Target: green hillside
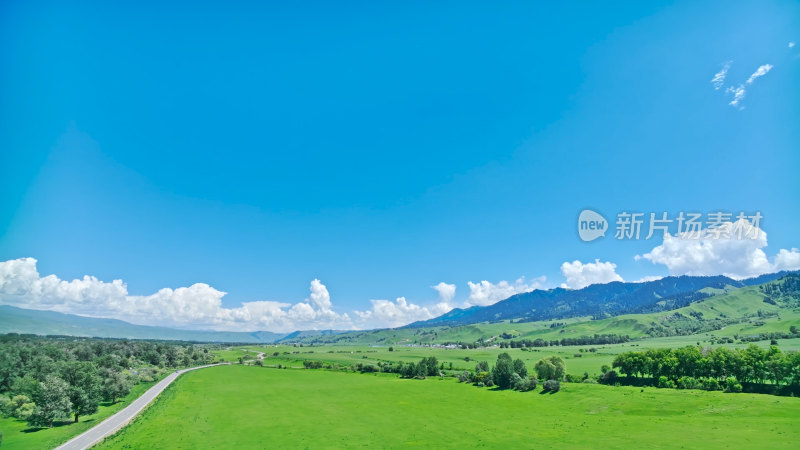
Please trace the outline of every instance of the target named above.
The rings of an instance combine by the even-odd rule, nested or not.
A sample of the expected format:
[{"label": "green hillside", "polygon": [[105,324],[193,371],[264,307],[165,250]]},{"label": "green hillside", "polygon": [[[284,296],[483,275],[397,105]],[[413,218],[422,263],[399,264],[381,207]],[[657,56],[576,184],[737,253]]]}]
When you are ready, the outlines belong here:
[{"label": "green hillside", "polygon": [[787,333],[792,325],[800,327],[800,297],[796,286],[799,276],[791,275],[762,285],[739,288],[729,287],[715,291],[713,296],[674,310],[643,314],[629,314],[597,320],[593,320],[589,317],[531,322],[517,322],[513,320],[448,327],[404,328],[345,333],[334,336],[309,337],[295,341],[306,343],[368,344],[387,345],[420,344],[470,343],[481,341],[488,343],[524,339],[542,339],[547,341],[598,335],[617,335],[635,338],[687,335],[712,332],[721,336],[754,336],[764,333]]}]

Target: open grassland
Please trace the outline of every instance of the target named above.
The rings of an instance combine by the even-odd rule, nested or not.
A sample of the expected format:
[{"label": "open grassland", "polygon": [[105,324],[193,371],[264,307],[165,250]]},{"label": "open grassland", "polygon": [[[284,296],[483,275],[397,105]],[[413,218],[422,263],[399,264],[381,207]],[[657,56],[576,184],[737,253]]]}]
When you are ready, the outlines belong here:
[{"label": "open grassland", "polygon": [[2,450],[13,449],[29,450],[38,449],[51,449],[86,431],[126,406],[155,384],[155,382],[140,383],[132,387],[130,394],[113,405],[109,402],[101,403],[97,413],[80,417],[80,421],[76,424],[71,421],[57,422],[53,428],[32,428],[25,421],[12,418],[0,417],[0,429],[3,433]]},{"label": "open grassland", "polygon": [[800,440],[800,399],[759,395],[646,388],[618,387],[584,384],[563,384],[561,393],[541,394],[539,389],[533,392],[499,391],[460,384],[451,379],[404,380],[390,375],[358,374],[318,370],[284,370],[239,366],[224,366],[188,373],[171,386],[138,420],[98,448],[324,448],[328,447],[543,448],[631,447],[642,448],[794,448]]},{"label": "open grassland", "polygon": [[[567,367],[567,373],[575,375],[599,375],[601,366],[605,364],[611,365],[614,357],[620,353],[635,350],[646,350],[652,348],[676,348],[689,346],[743,348],[750,344],[710,344],[711,333],[700,335],[655,338],[620,344],[599,345],[542,347],[526,350],[515,348],[499,348],[493,347],[473,349],[454,349],[404,346],[394,346],[391,352],[388,347],[354,346],[332,346],[304,347],[282,346],[249,346],[250,354],[257,352],[265,352],[264,364],[268,366],[277,366],[302,367],[303,361],[310,360],[347,367],[357,364],[371,364],[377,366],[378,362],[416,362],[425,357],[435,356],[440,363],[444,363],[444,372],[449,374],[465,370],[473,370],[478,361],[486,361],[493,365],[499,353],[508,352],[514,359],[521,358],[530,369],[541,358],[556,355],[565,360]],[[800,338],[779,340],[779,348],[783,351],[800,350]],[[764,348],[769,347],[770,341],[760,341],[754,343]],[[229,360],[236,362],[238,358]]]}]

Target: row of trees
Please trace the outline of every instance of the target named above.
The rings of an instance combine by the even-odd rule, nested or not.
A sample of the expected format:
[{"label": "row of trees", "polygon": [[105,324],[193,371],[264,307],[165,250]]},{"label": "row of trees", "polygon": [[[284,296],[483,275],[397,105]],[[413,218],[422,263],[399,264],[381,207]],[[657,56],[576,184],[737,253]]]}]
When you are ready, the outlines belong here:
[{"label": "row of trees", "polygon": [[[689,346],[676,349],[653,349],[639,352],[633,351],[620,354],[613,360],[613,367],[626,377],[628,381],[635,380],[640,384],[660,385],[668,387],[692,384],[709,389],[721,388],[732,383],[762,385],[769,384],[800,387],[800,352],[782,352],[777,346],[771,346],[766,350],[752,344],[744,349],[732,349],[721,347],[714,349]],[[617,377],[609,370],[605,370],[601,381],[607,381]],[[709,381],[704,385],[702,380],[715,380],[716,384]],[[737,390],[734,384],[731,390]]]},{"label": "row of trees", "polygon": [[142,381],[154,381],[171,368],[204,364],[211,361],[213,355],[205,348],[197,348],[193,345],[159,342],[55,337],[9,334],[0,337],[0,414],[28,421],[31,426],[51,427],[56,420],[71,417],[78,423],[80,416],[96,413],[102,401],[113,403],[128,394],[135,383]]},{"label": "row of trees", "polygon": [[563,338],[559,340],[546,340],[539,338],[531,340],[531,339],[512,340],[508,342],[502,342],[499,344],[501,348],[524,348],[537,347],[560,346],[597,345],[601,345],[622,343],[630,341],[629,335],[603,334],[596,334],[592,336],[588,336],[569,338]]}]

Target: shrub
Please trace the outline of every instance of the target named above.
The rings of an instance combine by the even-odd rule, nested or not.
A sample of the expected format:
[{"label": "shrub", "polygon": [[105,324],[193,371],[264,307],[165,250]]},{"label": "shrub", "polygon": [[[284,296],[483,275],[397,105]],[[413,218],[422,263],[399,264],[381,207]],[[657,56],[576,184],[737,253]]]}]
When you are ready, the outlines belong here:
[{"label": "shrub", "polygon": [[558,392],[560,389],[560,382],[557,380],[548,380],[543,383],[543,391]]},{"label": "shrub", "polygon": [[693,377],[683,376],[678,381],[676,386],[680,389],[702,389],[702,383],[698,380]]},{"label": "shrub", "polygon": [[598,381],[603,384],[612,385],[617,385],[619,377],[615,370],[608,370],[601,375]]},{"label": "shrub", "polygon": [[491,378],[488,372],[478,372],[473,375],[472,380],[473,382],[478,383],[483,383],[485,384],[487,380],[490,380]]},{"label": "shrub", "polygon": [[464,371],[459,374],[458,373],[458,378],[459,382],[469,382],[471,378],[471,375],[469,371]]},{"label": "shrub", "polygon": [[303,363],[304,368],[309,369],[317,369],[322,368],[322,362],[318,361],[304,360]]},{"label": "shrub", "polygon": [[514,377],[512,376],[513,385],[513,389],[518,391],[523,392],[529,391],[535,389],[537,382],[535,379],[531,379],[527,377],[522,377],[518,376]]},{"label": "shrub", "polygon": [[5,416],[9,416],[13,413],[14,407],[12,401],[8,397],[2,396],[0,399],[0,413]]},{"label": "shrub", "polygon": [[596,380],[593,378],[587,378],[582,381],[583,383],[592,384],[597,384],[597,380]]},{"label": "shrub", "polygon": [[567,382],[576,383],[581,383],[584,378],[580,376],[571,374],[567,374],[565,377],[565,381]]},{"label": "shrub", "polygon": [[734,393],[742,392],[742,385],[738,382],[736,378],[731,376],[731,377],[726,378],[725,383],[726,389],[725,387],[725,392]]},{"label": "shrub", "polygon": [[720,390],[720,386],[717,380],[713,378],[707,378],[702,381],[702,388],[709,391],[713,391]]},{"label": "shrub", "polygon": [[521,382],[522,378],[519,374],[515,373],[512,373],[510,380],[510,387],[514,389],[516,389],[517,384]]},{"label": "shrub", "polygon": [[658,380],[657,387],[662,388],[675,388],[675,384],[673,380],[670,379],[665,376],[660,376]]}]

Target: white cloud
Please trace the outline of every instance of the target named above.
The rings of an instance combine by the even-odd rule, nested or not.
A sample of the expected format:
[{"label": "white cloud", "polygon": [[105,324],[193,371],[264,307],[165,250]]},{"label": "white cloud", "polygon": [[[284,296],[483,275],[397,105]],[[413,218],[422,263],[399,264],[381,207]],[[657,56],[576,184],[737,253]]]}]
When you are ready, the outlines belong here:
[{"label": "white cloud", "polygon": [[455,295],[456,289],[456,284],[448,284],[444,282],[441,282],[436,285],[431,287],[437,291],[439,295],[441,302],[448,304],[452,301]]},{"label": "white cloud", "polygon": [[778,271],[785,270],[800,270],[800,251],[796,248],[792,248],[791,250],[781,249],[774,259],[774,270]]},{"label": "white cloud", "polygon": [[440,303],[431,308],[424,307],[408,302],[404,297],[400,297],[394,302],[387,300],[371,300],[372,306],[372,310],[362,311],[355,311],[355,315],[365,324],[367,324],[371,327],[379,327],[384,326],[395,327],[405,325],[412,322],[430,319],[440,315],[450,310],[445,303]]},{"label": "white cloud", "polygon": [[518,279],[512,284],[504,280],[494,284],[488,281],[484,280],[478,283],[468,282],[470,294],[464,306],[485,306],[490,305],[516,294],[530,291],[537,289],[542,288],[546,280],[546,276],[540,276],[527,283],[524,276]]},{"label": "white cloud", "polygon": [[744,99],[746,92],[744,85],[740,85],[737,87],[732,86],[726,89],[726,93],[731,93],[735,96],[728,104],[735,107],[739,106],[740,102]]},{"label": "white cloud", "polygon": [[752,84],[754,81],[756,79],[767,74],[773,67],[773,66],[769,64],[766,64],[761,66],[752,74],[751,75],[746,82],[748,84]]},{"label": "white cloud", "polygon": [[564,262],[561,266],[561,273],[566,279],[566,283],[561,284],[563,288],[578,289],[594,284],[602,284],[614,281],[623,281],[622,277],[616,273],[616,264],[609,262],[601,262],[597,259],[592,263],[583,263],[578,260],[571,262]]},{"label": "white cloud", "polygon": [[719,90],[723,85],[728,71],[730,67],[731,62],[729,61],[723,64],[723,68],[718,72],[714,76],[711,81],[713,85],[715,90]]},{"label": "white cloud", "polygon": [[791,41],[793,42],[789,42],[788,44],[788,48],[794,48],[795,44],[795,42]]},{"label": "white cloud", "polygon": [[648,282],[652,281],[656,281],[661,279],[665,277],[662,276],[643,276],[643,277],[636,281],[634,282],[639,283]]},{"label": "white cloud", "polygon": [[782,270],[791,270],[800,269],[800,253],[796,248],[789,251],[782,248],[771,263],[763,249],[767,244],[767,233],[755,226],[745,219],[740,219],[735,222],[723,222],[721,226],[721,238],[715,239],[708,235],[692,238],[684,233],[674,236],[665,233],[663,243],[644,255],[637,255],[635,259],[646,259],[656,264],[664,264],[672,275],[695,275],[700,276],[723,275],[736,279],[742,279]]},{"label": "white cloud", "polygon": [[90,276],[70,281],[62,280],[54,275],[41,277],[36,268],[37,261],[32,257],[0,262],[0,303],[32,309],[47,310],[97,317],[112,317],[139,324],[240,331],[268,330],[273,331],[291,331],[300,329],[347,328],[353,327],[348,314],[339,314],[333,311],[329,293],[324,285],[318,280],[312,280],[310,287],[310,298],[295,304],[267,301],[244,302],[239,308],[227,308],[222,306],[222,298],[227,294],[204,283],[199,283],[175,289],[164,288],[151,295],[141,296],[129,295],[126,284],[120,279],[107,283]]},{"label": "white cloud", "polygon": [[[743,83],[742,83],[737,86],[731,85],[725,91],[726,95],[733,95],[733,99],[729,103],[730,106],[745,109],[741,104],[745,97],[747,90],[747,86],[752,85],[755,80],[767,74],[774,66],[770,64],[765,64],[758,67],[756,71]],[[728,70],[730,67],[730,61],[725,63],[722,70],[716,74],[714,76],[711,81],[715,90],[719,90],[724,83]]]}]

